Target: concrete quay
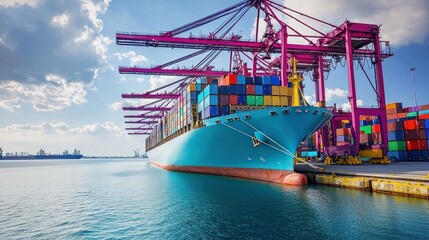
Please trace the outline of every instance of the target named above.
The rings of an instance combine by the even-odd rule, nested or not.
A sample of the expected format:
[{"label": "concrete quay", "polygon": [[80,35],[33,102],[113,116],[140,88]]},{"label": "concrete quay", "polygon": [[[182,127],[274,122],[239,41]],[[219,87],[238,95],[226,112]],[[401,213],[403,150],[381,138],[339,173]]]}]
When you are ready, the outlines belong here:
[{"label": "concrete quay", "polygon": [[404,195],[414,197],[426,198],[429,199],[429,162],[396,162],[386,165],[375,165],[371,164],[353,165],[325,165],[322,163],[311,163],[313,166],[303,163],[295,164],[295,171],[306,175],[309,181],[319,184],[340,187],[357,189],[366,191],[383,192],[381,193]]}]

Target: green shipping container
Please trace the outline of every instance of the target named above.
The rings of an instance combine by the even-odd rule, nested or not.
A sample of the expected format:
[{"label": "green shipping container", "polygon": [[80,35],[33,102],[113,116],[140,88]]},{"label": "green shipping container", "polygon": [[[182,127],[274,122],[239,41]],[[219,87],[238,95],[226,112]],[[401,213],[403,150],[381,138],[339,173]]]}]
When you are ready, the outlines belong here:
[{"label": "green shipping container", "polygon": [[255,97],[256,105],[259,106],[263,106],[264,102],[264,97],[262,96],[257,96]]},{"label": "green shipping container", "polygon": [[389,141],[388,143],[389,151],[399,151],[406,150],[406,145],[405,141]]},{"label": "green shipping container", "polygon": [[249,95],[247,97],[247,105],[253,106],[256,105],[256,101],[255,96]]},{"label": "green shipping container", "polygon": [[372,125],[369,125],[365,126],[360,126],[360,131],[363,132],[365,133],[363,134],[372,134]]},{"label": "green shipping container", "polygon": [[408,114],[407,112],[407,117],[414,117],[418,116],[418,113],[416,112],[409,112]]}]

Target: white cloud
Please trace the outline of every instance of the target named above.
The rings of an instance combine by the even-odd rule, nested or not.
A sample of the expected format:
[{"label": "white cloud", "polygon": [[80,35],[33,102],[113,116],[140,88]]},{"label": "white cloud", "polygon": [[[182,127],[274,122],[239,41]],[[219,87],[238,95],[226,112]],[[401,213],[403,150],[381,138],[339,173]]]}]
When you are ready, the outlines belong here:
[{"label": "white cloud", "polygon": [[[179,77],[173,76],[150,76],[149,81],[150,85],[150,89],[155,89],[161,87],[165,85],[173,82],[179,80]],[[161,90],[163,91],[169,91],[175,88],[178,85],[173,85],[175,86],[171,86],[164,89]]]},{"label": "white cloud", "polygon": [[51,122],[44,122],[37,124],[12,124],[3,128],[0,128],[0,135],[14,134],[18,134],[22,136],[30,136],[53,135],[61,135],[63,136],[69,134],[89,135],[112,134],[123,135],[123,130],[112,122],[108,121],[104,123],[99,123],[89,124],[81,126],[73,127],[68,124],[64,122],[59,122],[53,121]]},{"label": "white cloud", "polygon": [[[0,7],[0,19],[8,19],[8,24],[0,24],[0,54],[3,60],[0,65],[0,82],[8,82],[13,81],[21,83],[27,86],[28,84],[43,85],[46,81],[45,76],[54,73],[61,76],[68,81],[90,83],[96,78],[100,72],[113,68],[107,63],[108,46],[114,42],[101,34],[102,22],[101,15],[105,13],[111,1],[102,0],[65,1],[47,0],[39,1],[1,1],[4,6],[17,3],[14,7]],[[59,33],[51,29],[59,28],[67,30]],[[31,39],[31,48],[28,48],[28,39]],[[28,4],[35,6],[30,8]],[[20,102],[29,102],[23,100]]]},{"label": "white cloud", "polygon": [[117,111],[122,110],[123,104],[123,102],[115,102],[113,103],[108,105],[109,109],[112,111]]},{"label": "white cloud", "polygon": [[104,60],[108,57],[106,56],[108,45],[112,44],[113,42],[110,38],[102,36],[97,36],[92,43],[92,44],[95,48],[95,50],[99,57],[103,60]]},{"label": "white cloud", "polygon": [[97,30],[97,31],[101,31],[103,28],[103,22],[102,20],[98,18],[98,14],[102,13],[103,14],[106,12],[109,6],[111,0],[103,0],[96,3],[90,0],[82,0],[82,4],[81,6],[83,11],[86,11],[89,18],[93,25]]},{"label": "white cloud", "polygon": [[142,55],[138,55],[135,51],[130,51],[128,52],[120,53],[116,53],[113,55],[117,56],[118,60],[122,60],[127,59],[129,60],[131,66],[135,66],[144,64],[145,63],[149,63],[148,58]]},{"label": "white cloud", "polygon": [[0,2],[0,6],[3,7],[13,7],[17,6],[28,5],[32,7],[36,7],[39,4],[40,0],[3,0],[1,1]]},{"label": "white cloud", "polygon": [[310,105],[314,105],[316,103],[315,99],[315,95],[313,94],[314,95],[309,96],[311,95],[305,95],[305,99],[308,104]]},{"label": "white cloud", "polygon": [[[258,33],[258,40],[261,40],[266,28],[267,24],[264,20],[264,18],[263,17],[258,19],[259,20]],[[254,40],[256,35],[256,29],[257,21],[256,17],[255,19],[251,30],[251,36],[252,40]]]},{"label": "white cloud", "polygon": [[94,34],[94,30],[85,25],[85,27],[84,25],[85,30],[83,30],[79,36],[74,39],[75,44],[76,43],[79,43],[87,41],[90,37],[91,36]]},{"label": "white cloud", "polygon": [[46,78],[47,83],[38,85],[34,84],[23,84],[15,81],[11,81],[3,83],[0,83],[0,107],[13,112],[15,110],[21,107],[21,103],[28,103],[32,104],[34,109],[38,111],[50,111],[57,110],[74,105],[79,105],[86,102],[87,89],[91,87],[81,82],[69,82],[60,76],[52,74],[48,74]]},{"label": "white cloud", "polygon": [[345,90],[337,88],[333,89],[327,88],[325,90],[325,95],[326,101],[331,101],[332,99],[332,97],[347,97],[348,92]]},{"label": "white cloud", "polygon": [[54,26],[59,27],[63,29],[65,29],[67,26],[69,22],[69,17],[67,13],[62,13],[64,14],[54,16],[51,21],[51,24]]},{"label": "white cloud", "polygon": [[[413,43],[422,43],[427,39],[429,32],[427,26],[429,23],[429,2],[425,0],[416,0],[412,1],[402,0],[370,0],[354,1],[332,0],[327,5],[325,1],[313,0],[288,1],[284,1],[285,6],[304,13],[311,16],[331,23],[336,25],[340,25],[347,19],[353,22],[361,22],[381,25],[382,40],[386,40],[395,45],[403,45]],[[288,24],[305,34],[313,34],[315,33],[292,19]],[[298,18],[304,20],[324,32],[329,32],[330,30],[322,24],[309,21],[305,18],[298,16]]]},{"label": "white cloud", "polygon": [[[341,108],[345,111],[349,111],[351,110],[351,106],[349,102],[345,103],[344,102],[341,106]],[[355,102],[357,102],[357,106],[360,107],[364,106],[363,105],[363,101],[359,99]]]}]

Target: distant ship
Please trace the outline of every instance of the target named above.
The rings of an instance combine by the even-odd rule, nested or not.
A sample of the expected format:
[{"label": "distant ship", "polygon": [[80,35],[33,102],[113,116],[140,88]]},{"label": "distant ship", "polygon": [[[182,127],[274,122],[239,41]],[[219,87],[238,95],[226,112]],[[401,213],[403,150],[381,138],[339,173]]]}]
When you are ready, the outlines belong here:
[{"label": "distant ship", "polygon": [[80,151],[76,149],[73,152],[73,154],[69,154],[67,150],[62,153],[64,154],[51,154],[47,153],[42,149],[35,155],[27,154],[21,153],[23,154],[8,154],[5,156],[3,156],[3,151],[1,147],[0,150],[0,160],[36,160],[57,159],[80,159],[84,156],[80,153]]}]

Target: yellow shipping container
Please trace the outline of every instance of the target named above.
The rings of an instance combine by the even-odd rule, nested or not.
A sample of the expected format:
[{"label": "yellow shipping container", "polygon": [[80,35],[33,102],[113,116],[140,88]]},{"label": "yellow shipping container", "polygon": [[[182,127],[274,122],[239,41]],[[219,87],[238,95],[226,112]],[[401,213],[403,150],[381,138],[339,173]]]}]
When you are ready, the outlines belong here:
[{"label": "yellow shipping container", "polygon": [[388,103],[390,104],[386,104],[386,109],[394,109],[401,108],[402,106],[402,104],[400,103]]},{"label": "yellow shipping container", "polygon": [[280,106],[281,102],[280,101],[280,97],[278,96],[272,96],[272,105],[275,106]]},{"label": "yellow shipping container", "polygon": [[272,96],[270,95],[264,95],[264,105],[267,106],[272,106]]},{"label": "yellow shipping container", "polygon": [[287,88],[287,96],[292,96],[293,94],[293,88]]},{"label": "yellow shipping container", "polygon": [[287,96],[288,90],[287,86],[279,86],[280,97],[281,96]]},{"label": "yellow shipping container", "polygon": [[196,91],[196,83],[190,83],[187,88],[187,91],[188,93]]},{"label": "yellow shipping container", "polygon": [[288,98],[285,96],[280,96],[280,102],[281,106],[288,106],[289,105],[288,102]]},{"label": "yellow shipping container", "polygon": [[272,94],[273,96],[277,96],[280,95],[280,87],[278,86],[272,86]]}]

